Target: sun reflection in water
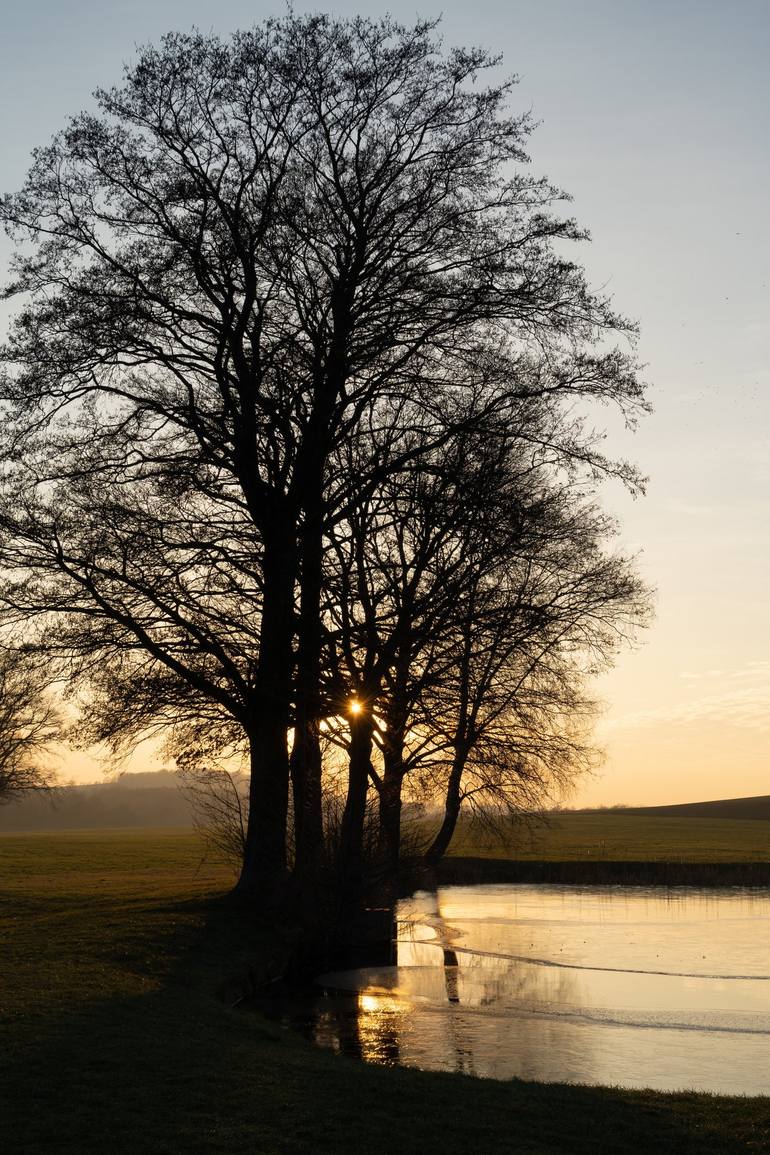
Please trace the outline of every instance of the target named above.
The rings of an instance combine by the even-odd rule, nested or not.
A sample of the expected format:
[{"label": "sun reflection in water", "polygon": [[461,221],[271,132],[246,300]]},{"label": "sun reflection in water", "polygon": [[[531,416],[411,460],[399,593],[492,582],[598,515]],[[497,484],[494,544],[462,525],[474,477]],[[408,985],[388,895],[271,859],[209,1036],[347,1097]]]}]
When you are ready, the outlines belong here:
[{"label": "sun reflection in water", "polygon": [[388,991],[372,989],[359,992],[359,1010],[367,1014],[395,1014],[406,1011],[410,1005],[408,1001]]},{"label": "sun reflection in water", "polygon": [[407,1013],[411,1007],[410,1002],[386,990],[369,988],[358,993],[358,1046],[363,1060],[396,1065],[400,1060],[400,1041],[403,1031]]},{"label": "sun reflection in water", "polygon": [[325,975],[327,991],[314,1013],[312,1038],[318,1043],[369,1062],[469,1073],[486,1077],[655,1087],[664,1090],[686,1087],[730,1093],[767,1094],[770,1065],[770,1007],[768,1000],[770,940],[770,901],[764,895],[713,891],[662,896],[657,888],[613,891],[579,887],[500,886],[448,888],[437,895],[423,892],[403,901],[398,912],[398,964]]}]

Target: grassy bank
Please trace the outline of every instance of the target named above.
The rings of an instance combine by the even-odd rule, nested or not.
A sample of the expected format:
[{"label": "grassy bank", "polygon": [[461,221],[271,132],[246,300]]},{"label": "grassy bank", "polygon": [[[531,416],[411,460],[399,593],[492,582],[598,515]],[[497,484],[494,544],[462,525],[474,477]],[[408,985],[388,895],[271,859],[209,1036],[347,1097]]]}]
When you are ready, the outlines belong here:
[{"label": "grassy bank", "polygon": [[256,925],[245,930],[221,896],[229,881],[227,870],[203,859],[196,837],[179,831],[69,834],[0,837],[0,1132],[4,1153],[24,1155],[41,1152],[176,1155],[191,1153],[426,1153],[582,1153],[643,1151],[717,1153],[770,1149],[770,1101],[547,1085],[483,1082],[464,1077],[367,1066],[310,1047],[258,1018],[231,1010],[222,999],[223,979],[277,948],[273,935]]}]

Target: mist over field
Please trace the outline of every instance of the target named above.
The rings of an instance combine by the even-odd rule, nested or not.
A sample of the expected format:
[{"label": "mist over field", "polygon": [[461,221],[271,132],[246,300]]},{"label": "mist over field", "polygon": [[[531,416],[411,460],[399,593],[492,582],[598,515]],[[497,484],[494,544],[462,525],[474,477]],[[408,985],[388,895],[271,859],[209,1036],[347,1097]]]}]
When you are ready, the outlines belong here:
[{"label": "mist over field", "polygon": [[[0,833],[117,828],[192,828],[194,824],[193,806],[173,770],[124,773],[108,781],[83,785],[68,784],[26,794],[0,807]],[[548,824],[573,815],[596,816],[615,827],[629,818],[712,819],[737,819],[761,821],[770,819],[770,795],[643,807],[573,808],[549,810]],[[422,815],[429,823],[440,817],[438,808],[422,808]],[[531,841],[522,828],[516,842]],[[537,841],[541,841],[545,832],[540,829]]]},{"label": "mist over field", "polygon": [[0,808],[0,832],[75,830],[80,829],[154,827],[193,827],[191,806],[180,789],[173,771],[123,774],[113,781],[88,785],[60,786],[28,794]]}]

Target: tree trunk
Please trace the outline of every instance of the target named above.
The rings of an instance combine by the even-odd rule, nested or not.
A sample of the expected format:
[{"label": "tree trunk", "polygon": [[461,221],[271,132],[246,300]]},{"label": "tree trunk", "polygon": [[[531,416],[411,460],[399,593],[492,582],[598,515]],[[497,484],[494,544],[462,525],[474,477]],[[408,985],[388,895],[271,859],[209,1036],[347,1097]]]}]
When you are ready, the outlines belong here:
[{"label": "tree trunk", "polygon": [[450,844],[455,831],[461,808],[461,783],[467,755],[463,750],[456,750],[447,784],[444,815],[441,826],[425,856],[428,864],[436,865],[446,852]]},{"label": "tree trunk", "polygon": [[386,726],[383,737],[383,779],[379,802],[380,831],[379,837],[386,873],[386,888],[395,889],[398,872],[401,846],[401,827],[402,793],[404,774],[404,751],[408,722],[407,687],[409,679],[411,652],[409,645],[402,643],[396,654],[394,683],[386,709]]},{"label": "tree trunk", "polygon": [[343,892],[346,899],[353,899],[361,895],[363,875],[364,826],[373,741],[373,724],[371,711],[367,710],[351,718],[350,725],[351,738],[349,752],[349,770],[348,789],[341,827],[340,846],[340,856]]},{"label": "tree trunk", "polygon": [[306,878],[316,872],[320,861],[323,839],[321,780],[322,763],[318,720],[308,716],[309,711],[298,706],[294,729],[294,738],[290,762],[294,813],[295,870],[298,879]]},{"label": "tree trunk", "polygon": [[320,495],[307,502],[301,538],[300,617],[298,631],[295,728],[291,764],[294,806],[295,872],[301,891],[314,890],[318,879],[323,843],[322,790],[322,762],[320,742],[320,721],[322,712],[320,693],[322,632],[321,627],[321,605],[323,546],[322,509]]},{"label": "tree trunk", "polygon": [[382,784],[379,796],[379,841],[385,872],[389,881],[394,882],[398,872],[400,854],[403,771],[403,756],[404,736],[400,729],[395,730],[390,728],[386,731],[383,752],[383,771]]},{"label": "tree trunk", "polygon": [[425,857],[428,864],[435,865],[444,855],[450,844],[456,828],[461,806],[461,785],[463,773],[471,746],[471,731],[469,715],[471,680],[471,659],[474,628],[473,615],[476,596],[471,596],[465,621],[463,625],[463,644],[458,663],[459,685],[459,701],[457,722],[454,733],[453,744],[454,752],[453,761],[447,784],[444,817],[440,828]]},{"label": "tree trunk", "polygon": [[249,813],[243,863],[237,889],[246,893],[263,896],[267,899],[284,891],[287,872],[286,846],[289,778],[288,744],[289,706],[292,675],[293,603],[296,562],[293,528],[290,532],[284,522],[277,533],[265,535],[264,579],[265,583],[261,622],[259,662],[248,732],[250,755]]},{"label": "tree trunk", "polygon": [[249,814],[243,860],[237,890],[264,901],[269,907],[284,896],[287,880],[286,838],[289,780],[287,734],[286,727],[275,720],[268,709],[256,718],[250,740],[250,763]]}]

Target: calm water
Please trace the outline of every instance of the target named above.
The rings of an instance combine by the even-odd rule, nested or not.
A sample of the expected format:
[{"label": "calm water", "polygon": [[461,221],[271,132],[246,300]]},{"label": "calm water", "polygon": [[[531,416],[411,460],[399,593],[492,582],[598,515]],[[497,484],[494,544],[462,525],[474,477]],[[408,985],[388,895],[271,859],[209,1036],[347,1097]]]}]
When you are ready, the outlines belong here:
[{"label": "calm water", "polygon": [[370,1061],[468,1073],[484,1077],[564,1081],[753,1094],[770,1093],[770,894],[735,890],[486,885],[442,888],[437,894],[419,893],[398,905],[397,966],[334,973],[320,979],[325,992],[314,1000],[281,1008],[281,1017],[319,1043]]}]

